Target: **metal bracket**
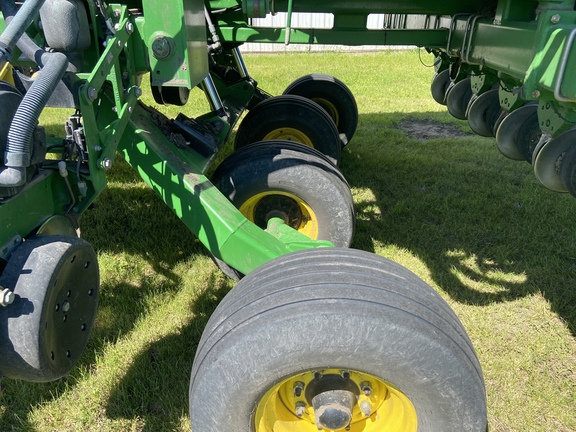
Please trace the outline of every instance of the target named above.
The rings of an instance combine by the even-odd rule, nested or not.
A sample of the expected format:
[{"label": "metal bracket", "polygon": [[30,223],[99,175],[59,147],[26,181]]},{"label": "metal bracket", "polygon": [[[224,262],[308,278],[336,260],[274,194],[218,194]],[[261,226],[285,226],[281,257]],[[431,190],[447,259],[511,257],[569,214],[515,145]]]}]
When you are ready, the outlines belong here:
[{"label": "metal bracket", "polygon": [[446,49],[446,50],[449,54],[453,34],[456,28],[457,23],[457,19],[460,17],[468,17],[471,15],[469,14],[461,13],[457,13],[452,16],[448,38]]},{"label": "metal bracket", "polygon": [[20,235],[16,235],[9,241],[5,244],[0,247],[0,259],[2,259],[6,261],[8,261],[12,253],[22,242],[22,238]]},{"label": "metal bracket", "polygon": [[[481,18],[481,15],[477,14],[472,16],[468,19],[467,26],[464,37],[462,48],[462,59],[467,63],[471,63],[470,58],[470,53],[472,45],[472,36],[474,27],[478,19]],[[463,46],[466,44],[466,47]]]},{"label": "metal bracket", "polygon": [[554,89],[554,95],[557,100],[563,102],[572,102],[576,101],[575,99],[569,98],[561,94],[561,89],[569,57],[571,53],[571,49],[574,43],[574,39],[576,38],[576,28],[571,30],[571,31],[567,39],[560,62],[558,69],[558,73],[555,84]]}]

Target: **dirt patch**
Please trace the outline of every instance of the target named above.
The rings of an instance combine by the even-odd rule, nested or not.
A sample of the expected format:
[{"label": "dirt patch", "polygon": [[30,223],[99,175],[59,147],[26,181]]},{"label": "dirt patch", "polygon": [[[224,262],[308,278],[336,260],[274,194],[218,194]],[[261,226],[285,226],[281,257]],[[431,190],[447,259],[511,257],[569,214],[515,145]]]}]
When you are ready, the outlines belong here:
[{"label": "dirt patch", "polygon": [[436,121],[428,120],[404,120],[399,124],[399,129],[406,133],[410,138],[422,141],[439,138],[449,138],[470,136],[471,135],[462,131],[453,125],[445,124]]}]

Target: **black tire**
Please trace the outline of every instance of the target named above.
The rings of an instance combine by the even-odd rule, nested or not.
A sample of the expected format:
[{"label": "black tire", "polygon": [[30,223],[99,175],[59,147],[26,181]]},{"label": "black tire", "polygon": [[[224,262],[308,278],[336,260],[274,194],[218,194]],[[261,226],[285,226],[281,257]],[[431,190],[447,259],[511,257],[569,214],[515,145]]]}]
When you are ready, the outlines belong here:
[{"label": "black tire", "polygon": [[[271,211],[283,210],[274,208],[274,196],[283,194],[301,201],[290,215],[303,217],[301,225],[294,222],[297,218],[287,218],[286,222],[303,233],[314,239],[331,241],[335,246],[348,247],[351,243],[354,231],[355,219],[353,201],[348,184],[338,169],[319,152],[297,143],[284,141],[269,141],[264,143],[257,143],[237,150],[218,167],[212,178],[213,184],[238,208],[252,221],[262,228],[266,228],[266,220],[261,218]],[[306,216],[317,226],[316,234],[310,235],[313,225],[305,226]],[[257,201],[260,196],[267,199],[271,208],[258,208],[265,202]],[[305,213],[310,210],[310,214],[296,215],[301,209]],[[291,205],[291,202],[282,200],[282,204]]]},{"label": "black tire", "polygon": [[[227,430],[242,432],[271,432],[266,428],[254,426],[263,396],[290,377],[332,369],[370,375],[396,389],[410,401],[417,419],[417,430],[430,432],[465,431],[485,432],[487,423],[485,392],[481,369],[471,343],[457,317],[437,293],[407,269],[376,255],[349,249],[314,249],[294,253],[267,263],[246,276],[220,303],[207,324],[197,350],[191,375],[190,394],[190,413],[193,432],[213,432]],[[384,430],[404,431],[410,428],[376,429],[367,422],[365,432]],[[372,415],[371,420],[387,416]]]},{"label": "black tire", "polygon": [[289,95],[283,95],[265,99],[250,110],[240,125],[235,138],[235,148],[239,149],[253,143],[270,140],[289,140],[307,145],[316,149],[328,157],[333,163],[338,164],[340,159],[342,145],[337,128],[330,116],[316,103],[301,96]]},{"label": "black tire", "polygon": [[41,382],[51,381],[60,378],[70,371],[79,359],[86,346],[96,312],[99,289],[99,272],[96,254],[87,242],[78,238],[59,235],[36,236],[25,241],[13,254],[0,278],[0,285],[11,289],[17,297],[12,304],[0,310],[0,371],[8,377]]},{"label": "black tire", "polygon": [[450,77],[450,73],[449,69],[447,69],[435,74],[433,77],[431,85],[431,94],[434,100],[438,103],[442,105],[446,105],[446,93],[451,82]]},{"label": "black tire", "polygon": [[314,101],[320,105],[330,116],[334,122],[340,134],[343,145],[347,145],[353,137],[357,127],[358,121],[358,111],[356,102],[354,96],[348,87],[340,80],[332,76],[324,74],[311,74],[302,77],[291,83],[285,90],[283,94],[298,95]]},{"label": "black tire", "polygon": [[166,105],[185,106],[189,98],[190,90],[185,87],[159,86],[152,84],[152,77],[150,77],[150,82],[151,92],[154,99],[157,104]]}]

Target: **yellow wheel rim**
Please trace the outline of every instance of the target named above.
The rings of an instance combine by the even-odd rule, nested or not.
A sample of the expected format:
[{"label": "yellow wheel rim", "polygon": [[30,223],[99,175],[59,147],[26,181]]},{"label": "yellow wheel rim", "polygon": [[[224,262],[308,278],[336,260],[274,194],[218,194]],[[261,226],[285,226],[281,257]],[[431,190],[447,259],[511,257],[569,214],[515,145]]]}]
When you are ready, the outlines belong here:
[{"label": "yellow wheel rim", "polygon": [[327,112],[334,122],[337,127],[338,127],[340,122],[338,110],[334,104],[328,100],[323,98],[312,98],[312,101],[316,102],[318,104]]},{"label": "yellow wheel rim", "polygon": [[353,408],[349,432],[415,432],[417,428],[417,418],[415,409],[409,399],[399,390],[390,384],[374,376],[356,371],[330,369],[319,371],[309,371],[290,377],[271,388],[262,398],[258,404],[254,421],[254,428],[256,432],[318,432],[314,410],[306,394],[306,389],[319,375],[324,377],[328,376],[345,375],[347,380],[351,380],[358,389],[357,402]]},{"label": "yellow wheel rim", "polygon": [[14,80],[12,74],[12,68],[11,64],[7,63],[1,68],[0,69],[0,80],[1,80],[5,81],[14,86],[15,85]]},{"label": "yellow wheel rim", "polygon": [[268,220],[273,217],[279,217],[289,226],[312,239],[318,239],[319,226],[318,225],[318,219],[310,206],[304,201],[295,195],[281,191],[267,191],[255,195],[251,197],[242,204],[239,209],[242,214],[248,219],[265,230]]},{"label": "yellow wheel rim", "polygon": [[285,140],[297,142],[308,146],[314,148],[314,146],[310,138],[304,133],[298,129],[286,127],[287,128],[280,128],[273,130],[266,135],[263,139],[264,141],[273,140]]}]

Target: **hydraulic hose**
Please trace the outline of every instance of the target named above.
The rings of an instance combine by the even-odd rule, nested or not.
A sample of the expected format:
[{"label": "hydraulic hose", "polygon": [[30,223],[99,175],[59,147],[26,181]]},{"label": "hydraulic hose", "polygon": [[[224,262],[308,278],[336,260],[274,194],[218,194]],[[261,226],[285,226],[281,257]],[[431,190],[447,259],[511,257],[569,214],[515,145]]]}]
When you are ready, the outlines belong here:
[{"label": "hydraulic hose", "polygon": [[26,183],[26,168],[30,165],[32,136],[40,115],[45,106],[65,72],[68,65],[68,58],[63,53],[51,53],[41,71],[25,95],[17,110],[8,132],[8,137],[5,152],[5,167],[0,170],[0,187],[18,187]]},{"label": "hydraulic hose", "polygon": [[[7,27],[0,37],[0,49],[4,43],[11,48],[16,44],[25,55],[43,67],[41,72],[25,95],[16,112],[9,129],[4,158],[5,167],[0,170],[0,187],[17,187],[26,184],[26,168],[30,165],[32,136],[40,115],[47,102],[67,69],[68,59],[64,54],[46,52],[35,43],[24,31],[35,16],[45,0],[27,0],[22,7],[17,11],[13,0],[1,0],[0,3]],[[14,30],[6,36],[6,32],[11,26],[16,29],[22,27],[22,32]],[[28,5],[26,14],[31,14],[27,19],[21,11]]]},{"label": "hydraulic hose", "polygon": [[[7,26],[0,36],[0,67],[10,60],[11,52],[12,49],[23,34],[32,21],[37,15],[45,0],[26,0],[22,6],[14,16],[14,18]],[[4,5],[2,5],[3,14],[4,12]]]},{"label": "hydraulic hose", "polygon": [[[18,41],[16,41],[16,45],[22,52],[28,58],[35,61],[38,65],[43,66],[46,58],[50,53],[41,48],[25,33],[23,33]],[[6,23],[9,25],[13,20],[18,11],[13,0],[0,0],[0,6]]]}]

